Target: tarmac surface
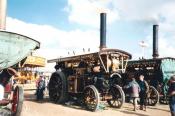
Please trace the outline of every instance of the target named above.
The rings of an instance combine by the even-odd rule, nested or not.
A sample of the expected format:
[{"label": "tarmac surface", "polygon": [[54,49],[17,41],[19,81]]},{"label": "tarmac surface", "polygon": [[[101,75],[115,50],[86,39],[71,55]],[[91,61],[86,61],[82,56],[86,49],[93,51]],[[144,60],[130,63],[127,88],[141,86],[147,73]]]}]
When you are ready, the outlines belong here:
[{"label": "tarmac surface", "polygon": [[34,91],[25,91],[25,100],[23,104],[23,108],[22,111],[21,116],[170,116],[170,113],[168,105],[157,104],[156,106],[148,106],[146,111],[141,110],[133,111],[132,112],[133,108],[132,104],[128,103],[125,103],[123,107],[120,109],[116,109],[108,107],[106,107],[106,109],[95,112],[88,111],[80,106],[76,105],[74,105],[70,102],[67,103],[67,105],[62,105],[51,103],[48,98],[48,96],[45,96],[45,98],[43,101],[37,102],[35,98],[36,98],[34,94],[36,92]]}]

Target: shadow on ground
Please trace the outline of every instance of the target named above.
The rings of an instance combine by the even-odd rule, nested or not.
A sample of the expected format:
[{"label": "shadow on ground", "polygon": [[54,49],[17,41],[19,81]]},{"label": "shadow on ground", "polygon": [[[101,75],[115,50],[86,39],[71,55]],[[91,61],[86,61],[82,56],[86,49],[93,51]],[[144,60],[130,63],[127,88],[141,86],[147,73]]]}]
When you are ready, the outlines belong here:
[{"label": "shadow on ground", "polygon": [[170,110],[162,109],[163,108],[151,107],[147,107],[150,109],[159,110],[167,112],[170,112]]},{"label": "shadow on ground", "polygon": [[130,115],[128,114],[132,115],[131,114],[133,115],[140,116],[148,116],[150,115],[142,114],[138,113],[133,111],[134,112],[128,111],[120,111],[120,112]]}]

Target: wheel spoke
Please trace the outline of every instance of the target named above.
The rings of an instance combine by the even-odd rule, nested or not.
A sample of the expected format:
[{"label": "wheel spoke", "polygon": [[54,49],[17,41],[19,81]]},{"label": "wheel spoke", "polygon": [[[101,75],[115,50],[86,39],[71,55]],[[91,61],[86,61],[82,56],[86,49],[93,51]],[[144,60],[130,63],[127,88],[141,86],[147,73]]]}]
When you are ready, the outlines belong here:
[{"label": "wheel spoke", "polygon": [[86,106],[89,110],[94,111],[97,109],[99,97],[98,95],[100,95],[96,92],[98,92],[94,86],[92,85],[93,86],[89,86],[85,88],[84,95],[84,102]]},{"label": "wheel spoke", "polygon": [[112,86],[109,91],[110,95],[112,95],[112,99],[107,101],[108,103],[111,107],[120,108],[122,105],[124,101],[124,94],[120,87],[116,85],[117,86]]},{"label": "wheel spoke", "polygon": [[150,95],[147,102],[148,102],[148,104],[153,106],[154,105],[158,102],[159,96],[157,90],[152,86],[150,86],[149,95]]}]

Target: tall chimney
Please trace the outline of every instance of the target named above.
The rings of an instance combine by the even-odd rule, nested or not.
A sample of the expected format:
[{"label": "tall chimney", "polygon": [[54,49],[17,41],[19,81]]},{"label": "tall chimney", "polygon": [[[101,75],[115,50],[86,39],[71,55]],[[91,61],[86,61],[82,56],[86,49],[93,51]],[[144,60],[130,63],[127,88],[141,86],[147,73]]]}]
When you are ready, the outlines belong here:
[{"label": "tall chimney", "polygon": [[100,13],[100,50],[103,50],[101,49],[106,48],[106,13]]},{"label": "tall chimney", "polygon": [[153,56],[152,54],[153,58],[157,58],[159,56],[158,51],[158,27],[160,26],[156,25],[153,25]]},{"label": "tall chimney", "polygon": [[6,8],[7,0],[0,0],[0,30],[5,30],[6,24]]}]

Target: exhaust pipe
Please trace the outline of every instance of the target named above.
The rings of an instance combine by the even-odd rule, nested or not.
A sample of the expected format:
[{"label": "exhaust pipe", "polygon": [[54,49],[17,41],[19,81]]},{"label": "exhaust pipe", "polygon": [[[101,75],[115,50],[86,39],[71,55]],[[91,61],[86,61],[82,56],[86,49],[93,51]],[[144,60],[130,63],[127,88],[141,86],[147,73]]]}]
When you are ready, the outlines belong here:
[{"label": "exhaust pipe", "polygon": [[105,47],[106,49],[106,13],[100,13],[100,50],[104,49]]},{"label": "exhaust pipe", "polygon": [[7,0],[0,0],[0,30],[5,30],[6,26],[6,8]]},{"label": "exhaust pipe", "polygon": [[159,25],[153,25],[153,56],[152,54],[153,58],[158,58],[159,55],[158,50],[158,29]]}]

